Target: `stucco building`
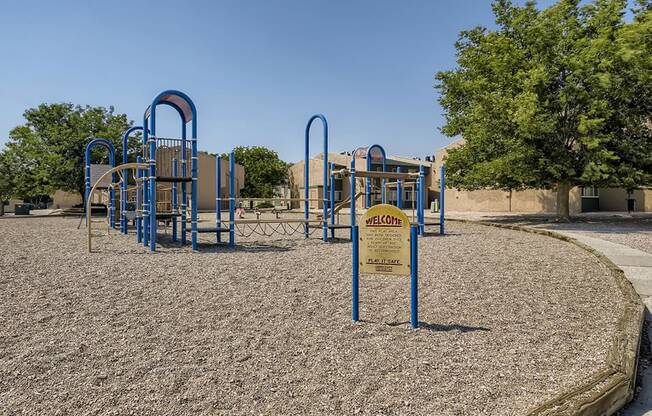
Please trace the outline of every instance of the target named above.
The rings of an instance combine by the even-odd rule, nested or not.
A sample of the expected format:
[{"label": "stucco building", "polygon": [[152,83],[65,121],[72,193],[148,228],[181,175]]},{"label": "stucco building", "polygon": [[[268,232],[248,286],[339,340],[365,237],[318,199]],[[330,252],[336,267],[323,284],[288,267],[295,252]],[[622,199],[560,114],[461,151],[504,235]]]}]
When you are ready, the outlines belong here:
[{"label": "stucco building", "polygon": [[[446,210],[452,211],[548,213],[556,213],[556,191],[552,190],[536,189],[509,192],[496,190],[487,190],[467,191],[447,188],[445,196]],[[615,188],[577,187],[571,189],[569,198],[570,210],[571,215],[583,212],[604,211],[627,211],[627,193],[625,189]],[[632,196],[635,200],[634,212],[652,212],[652,189],[640,189],[634,191]],[[450,149],[463,145],[464,140],[459,140],[437,151],[433,160],[433,179],[438,180],[439,167],[445,162],[446,155]]]},{"label": "stucco building", "polygon": [[[430,161],[387,155],[386,160],[386,171],[395,172],[399,166],[402,172],[418,173],[420,165],[424,166],[426,187],[424,191],[426,208],[437,194],[438,186],[433,179],[432,170],[432,165]],[[317,209],[322,207],[323,185],[323,171],[324,161],[323,154],[320,153],[309,160],[309,187],[310,209]],[[289,170],[289,186],[293,198],[304,198],[305,182],[304,177],[305,161],[301,161],[292,165]],[[341,203],[351,195],[350,178],[335,179],[335,204]],[[352,156],[348,153],[328,153],[328,162],[334,164],[335,171],[350,167]],[[404,186],[402,194],[402,204],[404,208],[411,208],[416,200],[416,195],[410,187]],[[356,188],[360,195],[356,200],[356,207],[363,208],[366,200],[364,195],[366,178],[358,178]],[[372,205],[380,203],[382,199],[381,191],[381,179],[375,179],[372,183]],[[397,201],[396,187],[387,187],[386,192],[387,202],[396,205]],[[366,171],[366,158],[357,158],[356,163],[356,171]],[[381,171],[383,166],[375,161],[371,166],[372,170]],[[296,202],[292,206],[299,208],[301,202]]]},{"label": "stucco building", "polygon": [[[198,173],[197,177],[198,197],[198,211],[215,211],[215,206],[216,156],[205,152],[198,152]],[[50,196],[49,208],[58,209],[70,208],[77,206],[83,202],[80,194],[75,192],[67,192],[59,190]],[[223,200],[222,205],[224,209],[228,208],[229,184],[229,163],[228,159],[221,159],[221,192]],[[244,186],[244,167],[236,163],[235,168],[235,181],[236,197],[240,197],[240,193]],[[158,194],[158,202],[161,210],[170,210],[169,206],[165,207],[167,200],[169,203],[170,195],[169,191],[163,191]],[[162,189],[169,189],[171,185],[170,183],[158,184]],[[187,187],[188,196],[190,201],[191,189],[190,183]],[[116,197],[119,197],[119,193],[116,193]],[[98,198],[95,202],[99,202]],[[120,204],[117,204],[119,209]]]}]

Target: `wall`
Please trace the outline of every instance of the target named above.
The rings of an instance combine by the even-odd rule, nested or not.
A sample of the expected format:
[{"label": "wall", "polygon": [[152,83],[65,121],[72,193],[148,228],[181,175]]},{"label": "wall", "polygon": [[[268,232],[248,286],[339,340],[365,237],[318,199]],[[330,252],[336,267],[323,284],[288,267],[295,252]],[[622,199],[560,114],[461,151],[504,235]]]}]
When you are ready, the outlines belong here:
[{"label": "wall", "polygon": [[[198,210],[203,211],[215,211],[215,195],[216,156],[208,154],[204,152],[199,152],[198,157]],[[222,208],[228,209],[229,185],[229,159],[221,159],[221,196],[223,199]],[[241,191],[244,186],[244,167],[236,163],[235,168],[236,174],[235,178],[236,190],[236,197],[240,196]]]},{"label": "wall", "polygon": [[18,199],[10,199],[7,205],[5,205],[5,213],[13,213],[15,210],[15,205],[23,203],[23,201]]},{"label": "wall", "polygon": [[[494,190],[462,191],[454,189],[445,189],[445,210],[450,211],[485,212],[508,212],[551,213],[556,211],[556,192],[549,190],[540,190],[536,189],[512,192],[510,209],[510,196],[509,192]],[[570,195],[570,214],[576,214],[581,212],[581,194],[579,188],[572,188]]]},{"label": "wall", "polygon": [[82,196],[76,192],[68,192],[60,190],[57,190],[54,194],[49,197],[52,199],[50,206],[53,209],[58,209],[71,208],[76,205],[82,204],[83,200]]},{"label": "wall", "polygon": [[[625,189],[619,188],[601,188],[599,191],[599,202],[601,211],[627,211],[627,193]],[[633,192],[632,197],[636,200],[635,207],[635,212],[652,212],[652,189],[640,189]]]}]

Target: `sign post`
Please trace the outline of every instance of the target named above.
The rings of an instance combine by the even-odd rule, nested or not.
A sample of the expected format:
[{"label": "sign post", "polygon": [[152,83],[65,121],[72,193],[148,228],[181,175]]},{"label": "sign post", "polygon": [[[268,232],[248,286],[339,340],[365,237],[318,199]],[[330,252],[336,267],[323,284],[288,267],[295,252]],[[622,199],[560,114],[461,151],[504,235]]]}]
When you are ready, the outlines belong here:
[{"label": "sign post", "polygon": [[361,225],[352,227],[352,242],[353,246],[352,261],[352,320],[359,321],[359,273],[404,276],[410,276],[411,292],[411,322],[412,328],[418,328],[418,223],[411,226],[407,216],[403,211],[394,206],[387,204],[380,204],[374,206],[366,211],[361,220]]}]

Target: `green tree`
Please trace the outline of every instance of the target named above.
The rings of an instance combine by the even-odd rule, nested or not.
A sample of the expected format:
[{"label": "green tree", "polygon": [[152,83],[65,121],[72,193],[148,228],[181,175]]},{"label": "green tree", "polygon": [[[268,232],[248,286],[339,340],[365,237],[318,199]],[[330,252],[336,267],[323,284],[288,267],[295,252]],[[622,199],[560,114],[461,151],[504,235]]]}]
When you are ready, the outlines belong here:
[{"label": "green tree", "polygon": [[[131,125],[125,114],[115,114],[113,107],[107,109],[103,107],[78,106],[68,103],[42,104],[36,108],[27,109],[24,114],[25,124],[11,130],[7,147],[10,156],[17,196],[25,197],[49,194],[59,189],[84,193],[84,159],[85,147],[92,137],[102,137],[111,140],[116,148],[116,162],[120,164],[122,151],[121,134]],[[138,147],[137,138],[132,138],[129,143],[131,154]],[[95,164],[102,154],[107,154],[104,150],[96,149],[93,154]],[[103,161],[108,162],[106,155]]]},{"label": "green tree", "polygon": [[0,216],[4,216],[4,211],[5,203],[12,197],[14,193],[13,180],[11,172],[11,167],[9,158],[7,152],[3,150],[0,154]]},{"label": "green tree", "polygon": [[544,188],[557,190],[557,215],[563,218],[569,217],[569,191],[574,186],[639,186],[650,182],[652,144],[649,127],[644,126],[650,115],[650,1],[641,1],[633,23],[626,24],[623,18],[627,0],[600,0],[581,6],[579,0],[562,0],[545,10],[538,10],[534,2],[528,2],[522,7],[515,6],[508,0],[498,0],[492,4],[498,28],[494,31],[478,28],[462,32],[456,44],[458,68],[437,73],[440,102],[446,113],[446,123],[441,131],[450,136],[461,136],[466,144],[449,152],[447,162],[449,184],[455,187],[472,190],[481,188],[502,189]]},{"label": "green tree", "polygon": [[[258,146],[247,147],[243,146],[234,148],[235,162],[243,166],[245,174],[245,185],[242,191],[242,196],[247,197],[257,197],[266,198],[274,196],[274,187],[282,184],[288,178],[288,164],[280,160],[277,153],[264,147]],[[229,154],[223,154],[222,157],[228,159]]]}]

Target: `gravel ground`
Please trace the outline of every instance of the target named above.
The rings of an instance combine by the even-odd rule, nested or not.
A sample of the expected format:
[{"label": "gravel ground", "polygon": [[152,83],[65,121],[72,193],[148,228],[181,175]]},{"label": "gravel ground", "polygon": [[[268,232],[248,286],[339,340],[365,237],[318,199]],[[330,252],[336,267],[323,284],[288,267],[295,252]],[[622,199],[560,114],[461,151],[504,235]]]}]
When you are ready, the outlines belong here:
[{"label": "gravel ground", "polygon": [[99,252],[87,254],[85,230],[77,230],[77,218],[0,220],[0,415],[129,414],[325,414],[518,415],[589,376],[605,360],[622,307],[620,292],[605,267],[596,258],[569,243],[534,234],[468,224],[449,223],[447,237],[432,236],[420,239],[420,331],[409,330],[409,290],[407,278],[366,276],[361,279],[361,324],[350,322],[350,244],[344,241],[326,244],[316,239],[286,238],[244,243],[235,250],[205,245],[198,254],[164,241],[160,252],[151,255],[131,237],[116,234],[95,239]]}]

